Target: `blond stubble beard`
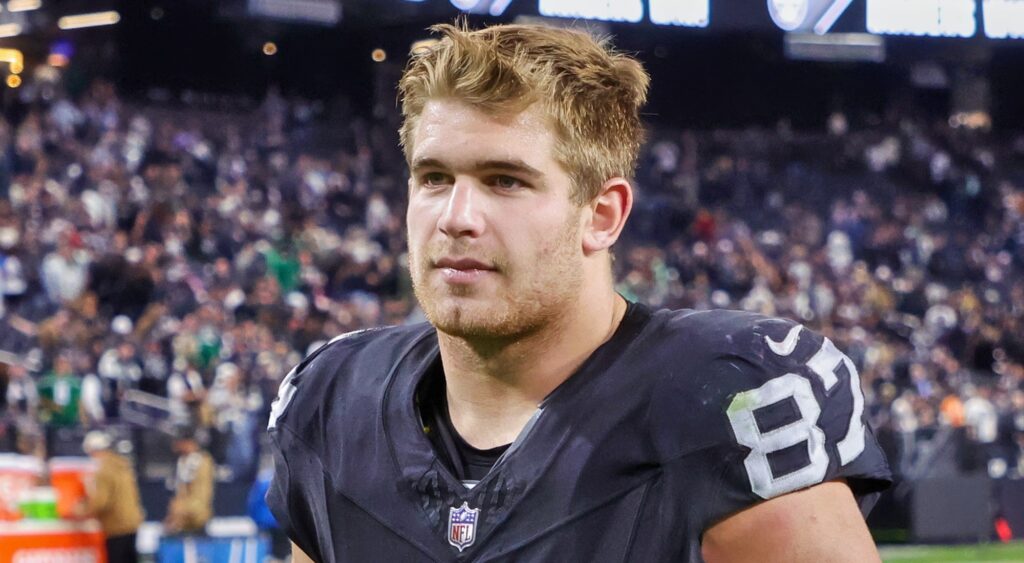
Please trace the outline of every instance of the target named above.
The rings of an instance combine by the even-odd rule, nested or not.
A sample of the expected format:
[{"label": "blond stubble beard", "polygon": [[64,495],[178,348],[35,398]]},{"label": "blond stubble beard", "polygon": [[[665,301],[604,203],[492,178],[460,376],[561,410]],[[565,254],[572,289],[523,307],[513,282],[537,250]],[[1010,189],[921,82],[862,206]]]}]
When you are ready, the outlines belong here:
[{"label": "blond stubble beard", "polygon": [[[461,255],[457,243],[432,248],[423,256],[409,254],[413,265],[411,274],[415,295],[429,322],[440,332],[462,339],[501,340],[521,338],[535,333],[560,321],[564,313],[579,299],[583,281],[581,243],[577,229],[580,212],[573,212],[553,240],[551,245],[543,247],[532,262],[533,274],[528,281],[520,279],[523,273],[516,270],[500,259],[490,260],[498,266],[503,283],[497,284],[497,290],[485,300],[468,301],[477,290],[473,288],[452,286],[439,282],[431,284],[431,259],[448,254]],[[454,298],[468,300],[455,303],[445,303]]]}]

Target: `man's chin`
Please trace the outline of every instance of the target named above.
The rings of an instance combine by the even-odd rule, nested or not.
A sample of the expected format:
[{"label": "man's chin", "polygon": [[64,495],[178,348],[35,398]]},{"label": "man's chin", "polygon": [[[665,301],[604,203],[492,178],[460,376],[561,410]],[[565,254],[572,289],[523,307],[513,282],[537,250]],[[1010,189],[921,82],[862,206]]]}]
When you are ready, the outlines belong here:
[{"label": "man's chin", "polygon": [[492,340],[506,337],[509,335],[504,334],[501,327],[488,326],[479,324],[453,323],[435,323],[434,325],[438,332],[442,333],[450,337],[467,340]]},{"label": "man's chin", "polygon": [[476,338],[494,338],[504,336],[508,330],[507,315],[497,307],[491,304],[478,301],[448,297],[423,308],[430,323],[439,331],[450,336],[469,339]]},{"label": "man's chin", "polygon": [[428,318],[437,330],[448,335],[461,338],[483,338],[500,336],[504,324],[498,321],[499,315],[478,311],[468,310],[464,307],[452,307],[436,310],[427,314]]}]

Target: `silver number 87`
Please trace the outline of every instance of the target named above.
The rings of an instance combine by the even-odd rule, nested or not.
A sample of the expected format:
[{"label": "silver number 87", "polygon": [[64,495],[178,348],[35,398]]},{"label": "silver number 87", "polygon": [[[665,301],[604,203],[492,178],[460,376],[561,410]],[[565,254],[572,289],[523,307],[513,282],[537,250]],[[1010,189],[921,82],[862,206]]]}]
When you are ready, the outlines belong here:
[{"label": "silver number 87", "polygon": [[[737,441],[751,450],[744,462],[753,493],[767,499],[822,482],[830,462],[825,447],[825,433],[816,423],[822,410],[813,393],[809,380],[793,372],[773,379],[754,389],[737,394],[728,407],[727,414]],[[852,361],[826,337],[821,347],[807,363],[807,367],[821,379],[827,392],[838,383],[837,369],[844,364],[849,375],[853,406],[847,433],[837,444],[841,465],[846,465],[858,457],[865,447],[865,429],[862,419],[864,399],[857,370]],[[798,408],[801,417],[793,422],[763,433],[754,418],[754,410],[785,400],[792,397]],[[809,462],[805,466],[776,477],[770,467],[768,454],[796,445],[806,441]],[[782,343],[766,338],[769,347],[779,356],[788,356],[793,352],[803,326],[794,326]]]}]

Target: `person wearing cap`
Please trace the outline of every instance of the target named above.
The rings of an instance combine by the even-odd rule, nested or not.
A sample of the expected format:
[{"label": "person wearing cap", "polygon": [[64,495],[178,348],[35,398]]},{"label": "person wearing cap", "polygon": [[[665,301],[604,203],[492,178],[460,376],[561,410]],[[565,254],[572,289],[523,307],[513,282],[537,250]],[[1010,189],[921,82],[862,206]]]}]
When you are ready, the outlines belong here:
[{"label": "person wearing cap", "polygon": [[174,495],[169,504],[168,511],[163,523],[166,532],[170,534],[202,533],[213,512],[214,464],[211,456],[202,449],[191,431],[180,428],[176,433],[173,447],[178,456],[174,478]]},{"label": "person wearing cap", "polygon": [[111,437],[103,431],[92,431],[87,433],[83,442],[83,450],[96,462],[96,470],[86,487],[86,498],[77,513],[83,517],[92,517],[98,519],[106,537],[107,559],[112,562],[135,563],[138,559],[136,544],[136,533],[144,518],[135,472],[129,459],[113,451]]}]

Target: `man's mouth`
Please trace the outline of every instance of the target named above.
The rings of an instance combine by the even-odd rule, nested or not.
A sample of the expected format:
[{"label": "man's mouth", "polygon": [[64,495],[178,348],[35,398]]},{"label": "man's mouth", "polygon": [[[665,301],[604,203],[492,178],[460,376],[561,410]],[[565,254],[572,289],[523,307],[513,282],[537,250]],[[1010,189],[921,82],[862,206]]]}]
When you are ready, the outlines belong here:
[{"label": "man's mouth", "polygon": [[496,269],[492,265],[470,258],[456,258],[445,257],[434,262],[435,268],[465,271],[473,270],[492,271]]},{"label": "man's mouth", "polygon": [[445,257],[433,262],[434,268],[438,270],[447,283],[455,285],[467,285],[475,283],[492,274],[497,273],[497,268],[491,264],[471,258],[465,258]]}]

